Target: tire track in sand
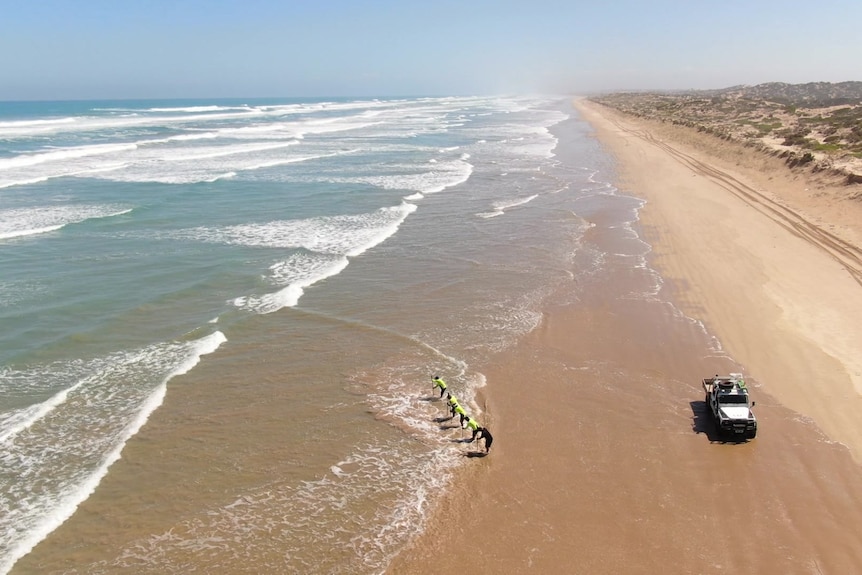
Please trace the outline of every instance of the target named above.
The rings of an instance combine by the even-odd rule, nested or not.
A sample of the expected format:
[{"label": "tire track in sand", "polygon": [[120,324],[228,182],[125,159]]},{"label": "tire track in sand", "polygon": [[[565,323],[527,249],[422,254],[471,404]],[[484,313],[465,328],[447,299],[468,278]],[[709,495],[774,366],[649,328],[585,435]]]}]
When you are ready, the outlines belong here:
[{"label": "tire track in sand", "polygon": [[623,132],[641,139],[665,152],[701,176],[707,178],[734,195],[793,234],[828,254],[831,258],[843,266],[855,281],[862,287],[862,249],[815,224],[794,210],[773,200],[724,171],[705,163],[657,138],[647,131],[627,128],[617,121],[612,120],[615,126]]}]

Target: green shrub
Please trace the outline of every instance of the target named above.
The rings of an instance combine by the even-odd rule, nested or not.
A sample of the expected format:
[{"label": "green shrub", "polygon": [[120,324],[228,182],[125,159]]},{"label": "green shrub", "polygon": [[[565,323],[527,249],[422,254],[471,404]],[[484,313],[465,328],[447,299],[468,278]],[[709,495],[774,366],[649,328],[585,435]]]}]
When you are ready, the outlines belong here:
[{"label": "green shrub", "polygon": [[822,143],[816,142],[812,144],[813,149],[817,151],[832,152],[842,149],[842,147],[840,144],[832,143]]},{"label": "green shrub", "polygon": [[787,135],[781,145],[788,146],[804,146],[808,143],[804,135],[800,133],[792,133],[794,134]]}]

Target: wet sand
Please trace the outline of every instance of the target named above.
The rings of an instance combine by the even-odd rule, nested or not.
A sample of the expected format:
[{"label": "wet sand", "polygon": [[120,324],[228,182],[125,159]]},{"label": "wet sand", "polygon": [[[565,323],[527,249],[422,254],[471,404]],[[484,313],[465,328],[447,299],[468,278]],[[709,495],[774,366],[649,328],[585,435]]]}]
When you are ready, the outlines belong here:
[{"label": "wet sand", "polygon": [[[619,189],[646,200],[637,229],[653,248],[648,262],[665,281],[657,298],[630,297],[644,281],[622,265],[609,265],[574,305],[561,294],[547,305],[542,326],[488,367],[487,404],[495,444],[489,457],[474,457],[441,504],[427,531],[394,561],[387,573],[436,573],[464,570],[474,573],[862,573],[862,545],[857,531],[862,522],[862,394],[862,369],[854,351],[862,349],[859,202],[848,199],[849,191],[809,180],[747,150],[688,131],[624,118],[592,104],[577,102],[578,109],[617,161]],[[731,371],[744,371],[757,406],[759,436],[749,443],[726,443],[716,433],[705,412],[700,378]],[[601,224],[586,239],[603,246]]]}]

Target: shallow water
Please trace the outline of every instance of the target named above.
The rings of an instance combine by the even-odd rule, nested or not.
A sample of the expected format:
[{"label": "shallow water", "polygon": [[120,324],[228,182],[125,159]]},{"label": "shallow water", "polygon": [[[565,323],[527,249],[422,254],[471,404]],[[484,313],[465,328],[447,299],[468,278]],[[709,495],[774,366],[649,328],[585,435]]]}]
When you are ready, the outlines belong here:
[{"label": "shallow water", "polygon": [[[17,572],[175,572],[225,570],[233,572],[380,572],[410,536],[421,531],[434,499],[464,462],[461,435],[432,393],[430,377],[439,372],[474,417],[487,416],[475,393],[486,383],[482,367],[540,324],[542,303],[562,284],[576,301],[580,283],[600,269],[608,255],[582,249],[587,218],[600,211],[620,226],[613,252],[630,253],[634,270],[645,247],[628,233],[639,201],[622,197],[605,181],[609,163],[565,101],[531,98],[437,98],[395,101],[93,103],[88,107],[18,110],[0,122],[0,278],[1,439],[5,452],[0,494],[5,534],[0,540],[0,568]],[[557,134],[565,134],[566,162],[556,155]]]}]

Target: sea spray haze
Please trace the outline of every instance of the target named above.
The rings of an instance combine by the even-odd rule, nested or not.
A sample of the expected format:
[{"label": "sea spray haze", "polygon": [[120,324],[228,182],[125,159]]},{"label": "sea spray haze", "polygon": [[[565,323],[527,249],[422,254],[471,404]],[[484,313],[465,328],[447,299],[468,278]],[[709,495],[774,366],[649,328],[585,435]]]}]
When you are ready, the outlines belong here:
[{"label": "sea spray haze", "polygon": [[493,418],[474,397],[485,382],[481,366],[539,323],[541,299],[562,282],[574,282],[601,259],[577,249],[590,199],[614,193],[595,179],[603,160],[578,123],[579,164],[563,165],[555,156],[554,125],[571,120],[568,103],[552,98],[460,98],[362,100],[9,103],[0,105],[0,532],[0,571],[116,572],[126,569],[154,573],[222,569],[232,572],[378,572],[423,523],[430,501],[464,459],[460,431],[445,420],[443,404],[431,400],[431,376],[439,372],[473,415],[487,422]]}]

